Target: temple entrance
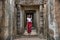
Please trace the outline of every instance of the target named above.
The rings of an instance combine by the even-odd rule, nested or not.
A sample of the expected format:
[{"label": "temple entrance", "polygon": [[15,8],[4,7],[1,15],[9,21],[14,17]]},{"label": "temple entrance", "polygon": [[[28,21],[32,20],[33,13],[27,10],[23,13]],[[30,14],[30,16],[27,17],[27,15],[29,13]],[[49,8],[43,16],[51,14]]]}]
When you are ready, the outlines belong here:
[{"label": "temple entrance", "polygon": [[34,26],[34,13],[26,13],[25,16],[26,16],[25,19],[25,24],[24,28],[26,28],[27,20],[27,16],[30,15],[32,16],[32,21],[31,19],[32,23],[32,28],[36,28]]},{"label": "temple entrance", "polygon": [[31,35],[35,35],[39,36],[40,27],[40,23],[39,25],[40,21],[39,17],[40,19],[39,14],[40,16],[39,11],[39,6],[35,7],[37,6],[23,6],[22,8],[21,6],[21,11],[19,12],[18,10],[17,15],[17,23],[16,21],[17,25],[17,34],[20,35],[21,33],[22,37],[24,35],[28,35],[27,28],[27,16],[30,15],[32,16],[32,21],[31,19],[32,23],[31,34]]},{"label": "temple entrance", "polygon": [[[36,15],[35,10],[26,10],[25,13],[24,20],[24,24],[25,34],[24,32],[25,35],[28,34],[27,31],[27,16],[30,15],[32,19],[31,22],[32,20],[32,27],[31,31],[31,35],[36,35],[36,26],[37,28],[36,23]],[[33,33],[34,31],[34,34],[32,34]]]}]

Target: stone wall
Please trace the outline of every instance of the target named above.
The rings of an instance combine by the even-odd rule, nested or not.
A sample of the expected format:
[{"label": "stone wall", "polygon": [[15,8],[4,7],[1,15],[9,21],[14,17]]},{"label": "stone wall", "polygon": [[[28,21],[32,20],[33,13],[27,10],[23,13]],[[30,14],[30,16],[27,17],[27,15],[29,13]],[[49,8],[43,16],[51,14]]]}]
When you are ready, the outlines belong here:
[{"label": "stone wall", "polygon": [[4,17],[3,14],[4,16],[3,11],[3,4],[1,0],[0,1],[0,40],[3,40],[4,38],[4,19],[3,21]]},{"label": "stone wall", "polygon": [[[58,0],[56,0],[55,5],[55,12],[56,18],[58,25],[59,31],[60,29],[60,1]],[[59,33],[60,35],[60,30]]]},{"label": "stone wall", "polygon": [[[56,2],[55,2],[55,14],[56,14],[56,20],[57,20],[58,26],[59,29],[58,30],[60,30],[60,1],[59,0],[56,0]],[[3,37],[4,36],[3,33],[4,33],[2,25],[3,26],[3,22],[4,22],[2,18],[3,17],[2,14],[3,14],[3,9],[2,9],[2,1],[0,1],[0,38],[1,40],[3,39]],[[60,34],[60,31],[59,31],[59,34]],[[51,31],[50,33],[52,33]],[[3,21],[3,22],[2,22]],[[14,27],[15,27],[15,26]]]}]

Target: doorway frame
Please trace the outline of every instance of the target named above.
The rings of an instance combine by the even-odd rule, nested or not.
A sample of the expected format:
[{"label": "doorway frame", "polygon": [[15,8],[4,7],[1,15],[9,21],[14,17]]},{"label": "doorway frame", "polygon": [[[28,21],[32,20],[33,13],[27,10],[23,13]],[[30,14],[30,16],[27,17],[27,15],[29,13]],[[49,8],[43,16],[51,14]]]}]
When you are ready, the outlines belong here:
[{"label": "doorway frame", "polygon": [[[33,14],[34,16],[32,18],[36,17],[35,16],[34,14],[36,14],[36,10],[25,10],[24,19],[24,29],[26,25],[26,16],[29,12],[29,14]],[[36,21],[35,22],[36,24]],[[34,25],[34,24],[33,23],[33,25]]]},{"label": "doorway frame", "polygon": [[[39,6],[22,6],[20,5],[20,30],[22,32],[22,36],[24,33],[25,32],[25,29],[24,29],[24,14],[25,14],[25,10],[35,10],[36,11],[35,14],[36,14],[36,25],[37,27],[36,27],[36,33],[37,33],[37,35],[39,36],[39,28],[40,28],[40,19],[39,20],[40,16],[39,15],[40,15],[40,12],[39,12]],[[22,31],[21,30],[22,30]]]},{"label": "doorway frame", "polygon": [[[39,23],[40,25],[39,17],[40,19],[39,14],[40,16],[39,7],[40,6],[35,7],[31,6],[30,8],[30,6],[24,7],[26,6],[22,7],[23,17],[25,13],[25,10],[35,10],[36,18],[36,27],[37,25],[36,30],[37,35],[39,35],[39,31],[38,31],[40,26]],[[23,18],[24,20],[24,17]],[[24,21],[23,22],[24,24]],[[23,24],[23,26],[24,26],[24,25]]]}]

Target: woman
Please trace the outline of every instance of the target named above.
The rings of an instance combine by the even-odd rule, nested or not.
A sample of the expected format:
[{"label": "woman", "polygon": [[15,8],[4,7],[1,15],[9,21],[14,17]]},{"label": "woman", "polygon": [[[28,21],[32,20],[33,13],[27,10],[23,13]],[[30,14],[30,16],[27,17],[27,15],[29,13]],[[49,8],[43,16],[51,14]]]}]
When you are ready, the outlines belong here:
[{"label": "woman", "polygon": [[27,18],[27,31],[30,35],[32,28],[32,19],[31,15],[28,15]]}]

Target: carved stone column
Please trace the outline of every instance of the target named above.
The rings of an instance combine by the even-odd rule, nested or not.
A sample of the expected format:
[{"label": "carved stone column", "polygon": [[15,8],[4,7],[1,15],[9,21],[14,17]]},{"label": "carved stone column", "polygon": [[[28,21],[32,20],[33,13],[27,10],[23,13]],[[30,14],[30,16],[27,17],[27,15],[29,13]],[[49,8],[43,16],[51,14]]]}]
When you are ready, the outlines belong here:
[{"label": "carved stone column", "polygon": [[5,15],[5,19],[6,23],[5,21],[7,27],[6,32],[7,32],[5,36],[8,36],[5,38],[8,38],[4,40],[13,40],[13,20],[14,16],[13,18],[14,12],[14,0],[6,0],[5,3],[5,10],[6,8]]},{"label": "carved stone column", "polygon": [[9,5],[10,3],[9,8],[9,25],[10,29],[9,27],[10,31],[9,29],[10,33],[9,36],[10,34],[10,40],[13,40],[13,25],[14,13],[14,4],[15,0],[9,0]]},{"label": "carved stone column", "polygon": [[8,29],[9,25],[9,19],[8,8],[8,4],[7,0],[5,2],[5,29],[4,40],[6,40],[8,38],[9,34],[9,27]]},{"label": "carved stone column", "polygon": [[19,35],[23,34],[24,30],[24,16],[22,15],[24,15],[23,11],[21,7],[21,5],[17,4],[17,22],[18,20],[17,25],[17,34]]},{"label": "carved stone column", "polygon": [[40,31],[39,29],[40,34],[43,34],[44,36],[44,20],[43,9],[43,0],[40,0],[40,9],[39,7],[40,11],[40,15],[39,13],[40,17]]},{"label": "carved stone column", "polygon": [[20,32],[20,5],[16,4],[16,10],[17,8],[16,17],[16,25],[17,33],[19,36]]},{"label": "carved stone column", "polygon": [[23,33],[24,31],[24,13],[21,7],[21,4],[20,7],[20,33]]},{"label": "carved stone column", "polygon": [[[48,0],[47,6],[48,14],[48,18],[49,30],[52,30],[54,35],[53,36],[54,39],[57,40],[59,39],[57,39],[58,35],[58,28],[55,17],[55,0]],[[51,34],[50,36],[52,36]]]}]

